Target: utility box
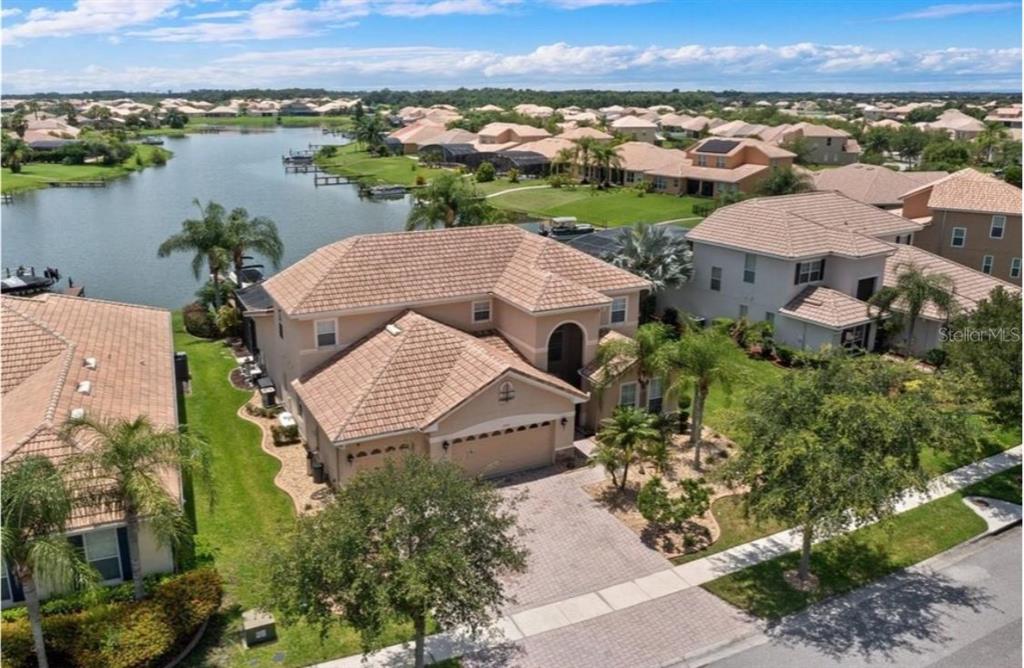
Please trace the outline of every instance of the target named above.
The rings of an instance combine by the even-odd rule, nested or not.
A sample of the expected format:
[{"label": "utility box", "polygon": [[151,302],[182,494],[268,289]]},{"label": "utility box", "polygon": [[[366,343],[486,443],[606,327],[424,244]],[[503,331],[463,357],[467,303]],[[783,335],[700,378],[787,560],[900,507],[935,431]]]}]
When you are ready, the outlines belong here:
[{"label": "utility box", "polygon": [[243,638],[244,643],[247,648],[260,644],[276,640],[276,625],[272,614],[260,610],[253,609],[243,612],[242,616]]}]

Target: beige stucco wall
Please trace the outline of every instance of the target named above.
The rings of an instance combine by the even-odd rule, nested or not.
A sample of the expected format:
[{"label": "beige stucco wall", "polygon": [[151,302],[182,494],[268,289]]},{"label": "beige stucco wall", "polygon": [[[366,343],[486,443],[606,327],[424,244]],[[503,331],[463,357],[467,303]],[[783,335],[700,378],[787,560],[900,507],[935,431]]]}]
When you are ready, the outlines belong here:
[{"label": "beige stucco wall", "polygon": [[[932,222],[914,235],[913,245],[979,271],[985,255],[993,256],[992,276],[1021,286],[1021,276],[1012,277],[1010,271],[1012,259],[1021,257],[1022,227],[1021,216],[1007,216],[1002,239],[994,239],[990,237],[993,214],[938,210],[934,210]],[[951,246],[952,232],[955,227],[966,228],[965,246],[961,247]]]}]

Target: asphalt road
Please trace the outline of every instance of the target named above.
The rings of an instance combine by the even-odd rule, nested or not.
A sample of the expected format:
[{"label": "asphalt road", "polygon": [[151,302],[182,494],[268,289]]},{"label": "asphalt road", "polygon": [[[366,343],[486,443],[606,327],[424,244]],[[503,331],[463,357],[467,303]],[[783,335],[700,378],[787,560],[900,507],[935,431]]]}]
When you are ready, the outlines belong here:
[{"label": "asphalt road", "polygon": [[715,668],[783,666],[789,668],[841,666],[961,668],[968,665],[989,668],[1019,668],[1022,664],[1021,605],[1022,569],[1021,528],[1017,527],[1006,532],[954,549],[926,563],[926,567],[894,575],[875,585],[785,619],[768,628],[758,645],[709,664]]}]

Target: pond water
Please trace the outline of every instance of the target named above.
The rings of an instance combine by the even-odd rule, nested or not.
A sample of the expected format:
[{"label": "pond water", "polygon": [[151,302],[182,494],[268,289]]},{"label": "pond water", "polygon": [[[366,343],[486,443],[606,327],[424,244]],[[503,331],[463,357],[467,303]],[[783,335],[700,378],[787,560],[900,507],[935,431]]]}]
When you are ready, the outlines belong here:
[{"label": "pond water", "polygon": [[[182,220],[199,216],[192,199],[214,200],[228,208],[245,207],[251,216],[264,215],[276,221],[286,251],[282,265],[286,267],[322,245],[356,234],[402,230],[410,205],[408,199],[385,201],[360,200],[354,185],[314,187],[312,174],[285,174],[280,157],[291,149],[305,149],[311,143],[340,143],[341,139],[325,136],[316,128],[253,133],[226,132],[165,139],[164,146],[175,153],[165,166],[146,169],[109,183],[106,188],[43,189],[15,196],[13,202],[0,207],[2,267],[56,267],[61,271],[63,287],[70,276],[77,285],[84,285],[86,296],[177,309],[192,299],[200,284],[192,275],[188,253],[160,259],[155,254],[160,242],[179,230]],[[268,264],[264,273],[274,273]]]}]

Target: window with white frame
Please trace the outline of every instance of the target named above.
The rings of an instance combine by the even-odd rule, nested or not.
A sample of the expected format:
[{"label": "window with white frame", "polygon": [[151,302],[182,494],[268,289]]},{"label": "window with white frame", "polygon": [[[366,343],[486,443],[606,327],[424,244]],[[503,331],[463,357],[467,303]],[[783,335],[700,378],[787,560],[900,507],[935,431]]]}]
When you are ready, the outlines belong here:
[{"label": "window with white frame", "polygon": [[618,406],[621,407],[636,407],[637,403],[637,384],[634,382],[628,382],[620,385],[620,390]]},{"label": "window with white frame", "polygon": [[316,344],[317,348],[326,348],[335,346],[337,342],[336,328],[337,326],[335,318],[325,320],[317,320],[315,324]]},{"label": "window with white frame", "polygon": [[795,284],[801,284],[820,281],[823,279],[824,271],[824,259],[820,259],[807,262],[801,262],[796,264],[795,279]]},{"label": "window with white frame", "polygon": [[698,154],[697,157],[697,165],[700,166],[706,166],[707,164],[707,157],[704,155]]},{"label": "window with white frame", "polygon": [[721,291],[722,267],[711,267],[710,289],[714,291]]},{"label": "window with white frame", "polygon": [[483,301],[472,302],[472,319],[474,323],[487,322],[491,320],[491,300],[485,300]]},{"label": "window with white frame", "polygon": [[662,383],[660,378],[653,378],[648,382],[647,403],[647,410],[653,413],[659,413],[662,411],[663,401]]},{"label": "window with white frame", "polygon": [[1021,257],[1016,257],[1012,258],[1010,266],[1010,278],[1019,278],[1021,274]]},{"label": "window with white frame", "polygon": [[622,323],[627,321],[627,305],[628,301],[626,297],[613,297],[610,315],[610,319],[611,323]]},{"label": "window with white frame", "polygon": [[994,259],[992,255],[985,255],[982,260],[981,267],[981,271],[986,274],[991,274],[993,269]]},{"label": "window with white frame", "polygon": [[965,227],[952,227],[951,243],[950,241],[952,247],[964,247],[966,242],[967,230]]},{"label": "window with white frame", "polygon": [[499,388],[498,398],[500,403],[506,403],[512,401],[515,397],[515,388],[511,382],[503,382]]},{"label": "window with white frame", "polygon": [[744,259],[744,263],[743,282],[752,284],[755,283],[756,275],[756,266],[757,256],[754,254],[746,253]]},{"label": "window with white frame", "polygon": [[990,238],[997,239],[1003,239],[1006,222],[1006,215],[993,215],[992,217],[990,231]]},{"label": "window with white frame", "polygon": [[91,532],[83,535],[83,546],[86,560],[100,575],[101,580],[105,582],[115,581],[123,579],[116,529],[104,529]]}]

